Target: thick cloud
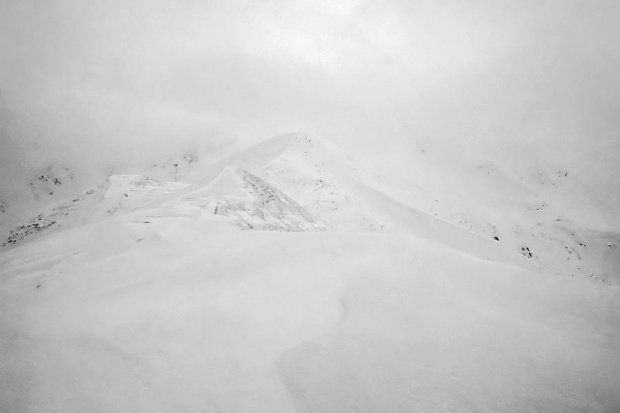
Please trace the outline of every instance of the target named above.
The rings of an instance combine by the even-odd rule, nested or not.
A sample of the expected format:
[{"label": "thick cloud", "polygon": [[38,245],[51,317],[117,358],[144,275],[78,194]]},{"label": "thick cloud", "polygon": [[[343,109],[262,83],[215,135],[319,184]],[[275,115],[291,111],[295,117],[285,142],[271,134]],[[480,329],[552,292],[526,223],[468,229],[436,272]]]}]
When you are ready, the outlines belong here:
[{"label": "thick cloud", "polygon": [[0,4],[0,87],[3,99],[1,148],[3,168],[16,162],[37,163],[49,156],[79,159],[86,165],[130,162],[192,145],[213,145],[235,138],[241,145],[300,128],[313,130],[339,142],[370,152],[380,145],[386,157],[404,154],[422,141],[459,154],[491,149],[507,156],[525,152],[541,158],[571,156],[588,148],[610,148],[619,138],[620,53],[615,44],[620,35],[620,8],[615,1],[398,1],[189,1],[148,1],[8,0]]}]

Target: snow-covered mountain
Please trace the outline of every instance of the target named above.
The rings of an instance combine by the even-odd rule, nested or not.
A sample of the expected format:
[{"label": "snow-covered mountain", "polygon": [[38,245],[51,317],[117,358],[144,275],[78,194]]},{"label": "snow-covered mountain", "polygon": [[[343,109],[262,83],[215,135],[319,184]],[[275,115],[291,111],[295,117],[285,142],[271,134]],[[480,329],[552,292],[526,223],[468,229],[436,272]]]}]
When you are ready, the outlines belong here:
[{"label": "snow-covered mountain", "polygon": [[51,204],[25,222],[13,222],[0,254],[0,372],[0,406],[2,411],[229,411],[233,412],[462,411],[615,411],[618,405],[620,361],[615,355],[620,339],[618,232],[583,227],[556,217],[561,205],[553,197],[505,174],[499,166],[485,163],[459,179],[470,182],[469,190],[453,183],[460,182],[420,161],[428,174],[405,192],[358,166],[350,153],[308,132],[280,136],[214,162],[201,162],[196,156],[154,168],[157,179],[147,175],[116,175],[71,197]]},{"label": "snow-covered mountain", "polygon": [[[450,202],[447,207],[414,202],[414,207],[381,190],[383,182],[364,172],[352,160],[352,155],[322,138],[304,132],[280,136],[214,163],[196,165],[197,156],[186,153],[178,160],[154,165],[150,172],[161,177],[175,180],[182,179],[178,185],[143,176],[111,176],[105,184],[88,189],[80,196],[62,201],[13,228],[3,242],[5,246],[14,244],[44,230],[88,222],[77,210],[92,217],[106,217],[119,210],[157,204],[166,195],[184,187],[195,195],[173,201],[177,208],[205,209],[209,203],[215,215],[237,215],[237,225],[249,229],[276,229],[303,230],[318,227],[341,231],[403,231],[417,234],[478,256],[509,262],[528,268],[544,269],[559,275],[589,277],[608,284],[618,284],[620,233],[582,227],[566,218],[554,207],[553,193],[534,191],[508,177],[492,164],[480,165],[475,172],[488,179],[482,187],[470,178],[470,192],[456,191],[460,203]],[[262,188],[263,193],[254,192],[253,197],[266,197],[266,187],[278,202],[273,203],[257,200],[243,206],[228,199],[215,200],[209,193],[209,186],[221,186],[220,194],[238,191],[243,184],[246,188]],[[275,205],[289,210],[287,217],[302,221],[292,224],[269,222],[275,212],[268,210]],[[553,187],[569,174],[561,170],[548,179],[540,173],[534,175],[540,185]],[[96,205],[101,200],[89,196],[100,192],[104,188],[106,202]],[[526,264],[508,250],[515,251],[532,261]],[[46,182],[52,182],[55,175],[42,175]],[[427,184],[426,194],[432,191],[432,186]],[[305,220],[310,226],[299,225]],[[252,191],[242,190],[247,195]]]}]

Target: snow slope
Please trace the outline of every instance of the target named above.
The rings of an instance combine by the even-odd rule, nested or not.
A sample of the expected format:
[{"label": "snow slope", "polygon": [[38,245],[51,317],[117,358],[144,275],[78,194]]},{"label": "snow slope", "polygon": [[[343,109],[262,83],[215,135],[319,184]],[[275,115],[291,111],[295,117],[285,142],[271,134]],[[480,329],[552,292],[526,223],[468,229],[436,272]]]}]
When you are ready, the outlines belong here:
[{"label": "snow slope", "polygon": [[[347,153],[318,138],[302,133],[276,138],[215,163],[194,165],[180,182],[165,182],[138,175],[117,175],[74,198],[49,206],[41,221],[59,223],[0,251],[0,411],[19,412],[378,412],[521,412],[616,412],[619,408],[620,289],[592,278],[550,274],[535,257],[525,257],[505,242],[512,217],[492,216],[497,232],[473,234],[459,221],[452,224],[396,198],[405,198],[356,166]],[[613,267],[613,257],[602,257]]]},{"label": "snow slope", "polygon": [[[408,174],[403,173],[402,167],[392,173],[384,172],[391,165],[383,165],[380,187],[395,197],[402,203],[487,238],[524,255],[547,271],[560,275],[595,279],[603,283],[620,284],[620,200],[615,189],[620,186],[620,159],[612,158],[620,149],[617,145],[606,148],[595,148],[575,159],[568,158],[554,161],[542,161],[529,154],[514,154],[509,160],[494,153],[482,153],[475,157],[452,154],[445,148],[423,147],[407,153]],[[600,158],[608,156],[612,159],[601,163]],[[395,165],[402,165],[402,161],[396,160]]]},{"label": "snow slope", "polygon": [[43,232],[47,233],[56,231],[62,228],[70,228],[92,222],[103,220],[110,216],[161,202],[170,194],[188,185],[183,183],[161,182],[146,176],[119,175],[109,177],[103,184],[88,189],[79,195],[52,205],[25,224],[20,225],[11,230],[3,246],[11,246],[22,242]]},{"label": "snow slope", "polygon": [[528,268],[538,268],[538,264],[527,261],[494,242],[435,218],[417,209],[410,207],[383,193],[372,185],[372,178],[352,161],[352,155],[319,137],[305,132],[282,135],[204,168],[195,168],[195,181],[201,184],[211,181],[226,165],[243,168],[265,179],[300,203],[308,212],[338,231],[398,231],[413,232],[426,238],[484,258],[507,262]]},{"label": "snow slope", "polygon": [[383,233],[238,231],[203,217],[161,217],[143,224],[129,216],[65,231],[9,251],[0,256],[3,271],[1,288],[2,376],[0,387],[3,410],[35,412],[100,410],[120,412],[221,411],[247,412],[330,411],[615,411],[618,406],[618,289],[585,280],[546,276],[479,259],[413,236]]}]

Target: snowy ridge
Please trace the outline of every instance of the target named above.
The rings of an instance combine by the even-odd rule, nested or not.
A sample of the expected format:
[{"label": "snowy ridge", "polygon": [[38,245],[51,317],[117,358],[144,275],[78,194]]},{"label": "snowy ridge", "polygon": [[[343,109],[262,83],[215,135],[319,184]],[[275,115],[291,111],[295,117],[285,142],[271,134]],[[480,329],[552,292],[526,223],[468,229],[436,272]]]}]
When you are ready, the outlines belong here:
[{"label": "snowy ridge", "polygon": [[243,229],[282,231],[309,231],[326,229],[326,225],[315,218],[307,212],[296,202],[281,191],[257,176],[238,168],[226,167],[210,184],[199,190],[186,195],[178,202],[194,205],[217,217],[225,217],[235,225]]},{"label": "snowy ridge", "polygon": [[[564,276],[569,275],[592,278],[611,285],[620,282],[617,269],[620,264],[620,235],[609,231],[597,231],[581,228],[568,221],[555,218],[554,203],[506,175],[491,163],[477,165],[476,171],[485,181],[483,190],[502,195],[498,198],[479,191],[472,180],[473,194],[462,191],[455,194],[465,208],[462,212],[445,209],[446,203],[437,200],[417,208],[395,198],[379,189],[382,183],[363,171],[352,160],[352,155],[321,138],[305,131],[273,138],[214,163],[198,164],[195,157],[185,157],[184,182],[167,183],[141,175],[121,175],[109,177],[107,182],[90,190],[99,193],[98,197],[79,196],[59,203],[23,224],[16,226],[3,242],[4,246],[14,245],[41,233],[98,221],[124,212],[164,207],[178,212],[189,209],[206,219],[217,219],[239,228],[281,231],[307,231],[322,230],[366,232],[405,232],[446,245],[481,258],[508,263],[524,268],[549,271]],[[555,173],[555,179],[567,179],[568,170]],[[442,182],[430,180],[429,184],[438,185]],[[166,215],[165,211],[154,214]]]},{"label": "snowy ridge", "polygon": [[58,230],[62,228],[66,229],[103,220],[111,216],[127,212],[154,204],[163,200],[177,190],[186,186],[185,184],[157,181],[146,176],[130,175],[118,175],[109,177],[105,183],[87,190],[75,197],[61,201],[50,207],[44,212],[31,219],[26,223],[11,229],[8,238],[2,243],[4,247],[18,244],[42,232],[49,233],[53,229]]},{"label": "snowy ridge", "polygon": [[367,204],[368,200],[358,196],[348,183],[354,177],[361,179],[365,178],[354,164],[350,160],[350,155],[324,139],[305,133],[299,133],[290,138],[288,146],[283,151],[257,170],[257,174],[266,178],[304,205],[311,213],[325,221],[336,230],[359,231],[382,231],[385,226],[382,218]]}]

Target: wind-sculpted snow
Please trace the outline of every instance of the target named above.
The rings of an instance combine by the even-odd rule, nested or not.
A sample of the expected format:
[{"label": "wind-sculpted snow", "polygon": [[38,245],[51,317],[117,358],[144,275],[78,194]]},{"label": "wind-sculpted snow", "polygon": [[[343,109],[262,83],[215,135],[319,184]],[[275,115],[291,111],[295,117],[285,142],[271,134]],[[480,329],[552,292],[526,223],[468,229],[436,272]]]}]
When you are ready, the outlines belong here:
[{"label": "wind-sculpted snow", "polygon": [[310,231],[326,229],[326,225],[315,218],[300,205],[281,191],[257,176],[243,170],[228,167],[208,186],[183,198],[183,202],[187,202],[199,206],[210,214],[225,218],[243,229],[282,231]]},{"label": "wind-sculpted snow", "polygon": [[415,271],[405,271],[406,266],[394,264],[389,274],[382,272],[382,277],[369,271],[352,281],[341,300],[345,317],[325,334],[305,342],[286,353],[277,362],[288,389],[295,399],[298,411],[322,413],[353,412],[516,412],[529,411],[552,412],[615,412],[620,405],[619,386],[605,382],[618,372],[619,363],[605,343],[620,343],[617,327],[618,305],[610,301],[618,292],[602,285],[556,277],[541,278],[539,274],[512,272],[496,264],[453,260],[454,256],[437,255],[432,249],[425,249],[424,256],[414,262]]},{"label": "wind-sculpted snow", "polygon": [[142,224],[113,220],[65,232],[0,254],[0,369],[0,410],[11,412],[75,412],[90,411],[143,412],[216,411],[227,412],[477,412],[554,411],[563,412],[615,412],[620,402],[617,382],[618,362],[618,290],[600,283],[529,273],[510,266],[484,261],[424,239],[400,233],[230,231],[207,219],[180,217]]},{"label": "wind-sculpted snow", "polygon": [[256,173],[266,178],[302,204],[309,212],[325,221],[336,230],[369,231],[381,231],[385,227],[384,222],[379,213],[368,205],[368,199],[359,196],[348,183],[351,176],[359,177],[360,171],[349,162],[347,154],[319,138],[301,134],[293,139],[282,155],[274,158]]}]

